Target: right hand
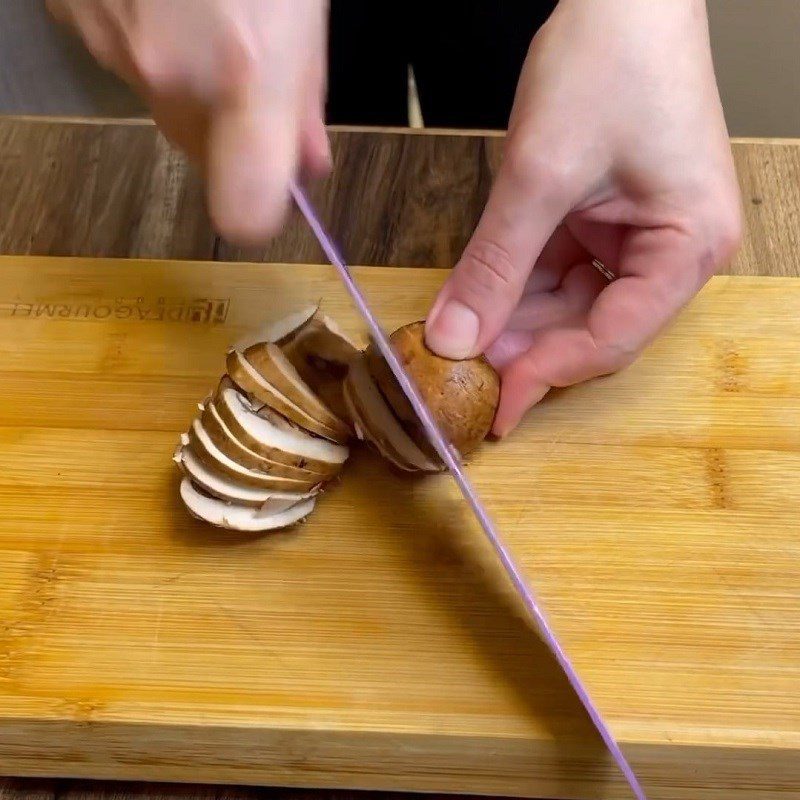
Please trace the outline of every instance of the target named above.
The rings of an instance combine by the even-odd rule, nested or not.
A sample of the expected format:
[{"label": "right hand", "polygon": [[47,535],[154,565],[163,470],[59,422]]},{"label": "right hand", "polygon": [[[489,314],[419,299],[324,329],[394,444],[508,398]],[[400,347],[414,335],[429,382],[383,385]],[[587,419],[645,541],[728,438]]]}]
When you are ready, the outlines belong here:
[{"label": "right hand", "polygon": [[317,176],[330,168],[330,152],[324,121],[327,3],[322,0],[165,0],[46,0],[54,17],[74,27],[97,60],[125,80],[144,98],[163,133],[204,169],[208,184],[209,209],[215,225],[225,237],[242,244],[260,244],[279,229],[289,201],[288,186],[299,172]]},{"label": "right hand", "polygon": [[[735,255],[741,236],[740,194],[712,61],[704,0],[563,0],[532,42],[517,90],[502,162],[485,211],[468,245],[427,318],[427,344],[440,355],[463,359],[484,352],[501,372],[502,392],[493,430],[500,437],[514,429],[526,411],[554,387],[565,387],[614,372],[632,363],[717,270]],[[598,258],[617,278],[609,283],[591,264]]]}]

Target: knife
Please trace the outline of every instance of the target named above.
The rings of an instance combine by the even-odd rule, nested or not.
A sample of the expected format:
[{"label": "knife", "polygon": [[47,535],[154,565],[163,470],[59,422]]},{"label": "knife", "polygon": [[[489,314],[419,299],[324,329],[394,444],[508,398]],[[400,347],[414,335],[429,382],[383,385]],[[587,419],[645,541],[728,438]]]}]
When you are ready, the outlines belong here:
[{"label": "knife", "polygon": [[290,188],[291,197],[304,217],[325,254],[339,274],[356,307],[367,324],[373,339],[419,418],[430,442],[448,469],[469,506],[473,512],[544,642],[561,668],[630,787],[637,800],[648,800],[634,772],[599,709],[592,700],[587,689],[561,645],[549,621],[541,608],[510,551],[505,544],[462,467],[458,452],[445,438],[416,386],[401,364],[387,336],[371,311],[365,298],[333,241],[324,228],[317,213],[301,188],[293,183]]}]

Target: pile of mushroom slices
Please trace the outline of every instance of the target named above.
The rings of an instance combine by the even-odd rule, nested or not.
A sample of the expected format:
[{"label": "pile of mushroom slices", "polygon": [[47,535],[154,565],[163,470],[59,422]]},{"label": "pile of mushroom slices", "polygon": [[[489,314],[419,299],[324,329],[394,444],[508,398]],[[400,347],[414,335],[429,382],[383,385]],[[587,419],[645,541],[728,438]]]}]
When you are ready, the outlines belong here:
[{"label": "pile of mushroom slices", "polygon": [[[392,467],[404,472],[437,472],[443,468],[413,410],[382,356],[372,344],[363,352],[313,306],[270,324],[227,353],[227,370],[213,394],[199,406],[200,413],[182,438],[174,458],[184,474],[180,489],[181,498],[192,515],[218,527],[245,532],[262,532],[286,528],[301,522],[313,511],[318,495],[342,470],[349,455],[348,443],[354,434],[370,444]],[[436,357],[424,344],[424,323],[416,322],[396,330],[390,338],[402,363],[420,390],[445,435],[463,456],[475,449],[490,431],[499,399],[499,377],[484,358],[456,361]]]},{"label": "pile of mushroom slices", "polygon": [[246,532],[259,532],[286,528],[304,520],[313,510],[321,490],[341,472],[348,457],[352,432],[345,408],[342,382],[352,362],[361,356],[358,348],[313,306],[271,324],[227,353],[226,372],[213,393],[199,407],[200,412],[182,438],[174,458],[184,474],[180,489],[181,498],[192,515],[219,527]]}]

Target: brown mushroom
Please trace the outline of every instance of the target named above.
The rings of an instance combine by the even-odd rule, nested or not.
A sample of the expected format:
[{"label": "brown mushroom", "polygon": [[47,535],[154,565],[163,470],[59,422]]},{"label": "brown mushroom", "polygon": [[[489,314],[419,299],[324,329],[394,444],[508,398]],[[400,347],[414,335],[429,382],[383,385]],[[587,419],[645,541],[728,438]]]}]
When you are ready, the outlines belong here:
[{"label": "brown mushroom", "polygon": [[[424,322],[419,321],[401,327],[389,337],[397,355],[422,394],[446,438],[463,456],[473,451],[485,438],[491,429],[499,401],[500,385],[499,376],[485,357],[459,361],[442,358],[431,351],[424,342]],[[408,433],[417,444],[430,454],[432,450],[421,424],[385,360],[373,342],[365,353],[368,368],[383,395]]]}]

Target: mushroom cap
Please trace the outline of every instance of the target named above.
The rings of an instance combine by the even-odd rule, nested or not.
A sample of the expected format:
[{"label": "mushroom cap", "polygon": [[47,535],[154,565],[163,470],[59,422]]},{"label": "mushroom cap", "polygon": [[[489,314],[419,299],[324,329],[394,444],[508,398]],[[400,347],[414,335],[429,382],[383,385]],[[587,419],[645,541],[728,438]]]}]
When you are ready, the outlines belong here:
[{"label": "mushroom cap", "polygon": [[[404,326],[392,333],[390,339],[401,362],[417,386],[445,436],[461,455],[466,455],[477,447],[489,433],[498,407],[500,392],[500,378],[484,356],[465,360],[451,360],[438,356],[426,346],[424,336],[425,322],[417,321]],[[376,346],[372,342],[366,352],[367,366],[382,393],[407,431],[418,445],[430,453],[431,447],[412,407]]]}]

